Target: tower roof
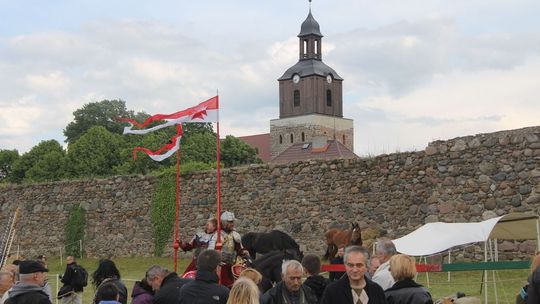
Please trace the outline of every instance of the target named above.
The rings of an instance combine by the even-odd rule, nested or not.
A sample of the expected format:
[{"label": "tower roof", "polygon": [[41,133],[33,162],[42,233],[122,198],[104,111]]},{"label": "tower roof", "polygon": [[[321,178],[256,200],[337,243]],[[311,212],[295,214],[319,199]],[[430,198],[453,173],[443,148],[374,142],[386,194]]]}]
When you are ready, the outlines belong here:
[{"label": "tower roof", "polygon": [[312,59],[305,60],[301,60],[293,66],[286,71],[278,80],[287,80],[292,78],[294,74],[299,74],[300,77],[304,77],[312,75],[317,75],[325,77],[331,73],[333,80],[343,80],[337,73],[335,70],[328,66],[320,60]]},{"label": "tower roof", "polygon": [[320,27],[318,23],[314,18],[312,14],[310,9],[308,15],[306,19],[302,24],[301,27],[301,31],[298,35],[298,37],[301,37],[310,35],[314,35],[319,37],[323,37],[322,33],[320,31]]}]

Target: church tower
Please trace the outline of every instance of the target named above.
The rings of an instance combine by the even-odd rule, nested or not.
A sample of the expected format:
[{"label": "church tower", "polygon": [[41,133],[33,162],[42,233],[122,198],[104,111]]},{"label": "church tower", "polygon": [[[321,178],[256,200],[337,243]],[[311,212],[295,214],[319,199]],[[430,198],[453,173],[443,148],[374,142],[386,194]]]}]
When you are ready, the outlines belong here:
[{"label": "church tower", "polygon": [[337,141],[353,152],[353,121],[343,117],[342,84],[343,80],[336,71],[322,62],[322,34],[318,23],[313,16],[310,8],[308,16],[302,24],[299,36],[299,61],[291,67],[278,79],[279,85],[279,104],[280,114],[279,118],[270,121],[271,155],[273,159],[294,144],[302,143],[306,146],[316,141],[320,143],[322,138],[326,141]]}]

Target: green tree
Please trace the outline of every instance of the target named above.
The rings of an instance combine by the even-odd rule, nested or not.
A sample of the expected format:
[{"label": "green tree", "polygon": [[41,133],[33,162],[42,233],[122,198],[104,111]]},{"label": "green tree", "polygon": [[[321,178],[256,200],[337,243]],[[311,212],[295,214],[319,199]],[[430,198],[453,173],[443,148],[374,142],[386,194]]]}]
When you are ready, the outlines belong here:
[{"label": "green tree", "polygon": [[90,128],[87,132],[74,142],[68,146],[68,166],[70,174],[74,177],[85,176],[105,176],[115,174],[115,167],[121,164],[122,160],[120,154],[121,150],[126,144],[121,135],[111,133],[102,126],[95,126]]},{"label": "green tree", "polygon": [[231,167],[241,165],[243,164],[260,163],[262,162],[257,156],[256,150],[239,139],[233,136],[229,135],[221,142],[221,160],[225,167]]},{"label": "green tree", "polygon": [[212,124],[210,123],[185,123],[182,125],[183,129],[183,135],[187,137],[189,137],[193,134],[208,133],[215,135],[216,134],[213,130]]},{"label": "green tree", "polygon": [[204,132],[200,133],[193,133],[189,136],[183,136],[184,141],[180,147],[181,151],[181,156],[182,162],[196,162],[211,163],[216,161],[216,135],[212,133]]},{"label": "green tree", "polygon": [[[31,181],[31,177],[27,177],[27,172],[32,169],[36,165],[39,167],[46,167],[46,164],[54,158],[59,160],[59,155],[63,155],[65,154],[64,150],[58,141],[54,140],[48,140],[46,141],[41,141],[38,145],[34,146],[31,150],[25,153],[13,163],[12,174],[10,180],[14,182]],[[64,168],[60,166],[56,168],[50,168],[58,171],[51,172],[46,175],[49,176],[54,180],[58,179],[64,176],[65,174]],[[40,169],[36,168],[33,173],[35,177],[39,176],[38,170]],[[49,156],[46,156],[51,153],[55,155]]]},{"label": "green tree", "polygon": [[113,133],[121,134],[126,123],[118,121],[117,118],[122,117],[127,117],[142,121],[148,117],[148,114],[144,113],[139,113],[135,114],[134,111],[127,110],[125,101],[119,100],[101,100],[103,101],[85,104],[82,108],[73,112],[74,120],[68,124],[64,130],[64,134],[66,138],[66,143],[72,143],[80,137],[92,127],[95,126],[101,126]]},{"label": "green tree", "polygon": [[59,180],[66,176],[65,163],[66,165],[66,156],[64,151],[52,151],[46,154],[39,160],[27,171],[25,175],[25,179],[30,181],[39,182],[52,181]]},{"label": "green tree", "polygon": [[0,151],[0,182],[9,179],[12,172],[12,167],[16,160],[20,157],[18,151],[16,150],[7,150],[3,149],[1,150]]}]

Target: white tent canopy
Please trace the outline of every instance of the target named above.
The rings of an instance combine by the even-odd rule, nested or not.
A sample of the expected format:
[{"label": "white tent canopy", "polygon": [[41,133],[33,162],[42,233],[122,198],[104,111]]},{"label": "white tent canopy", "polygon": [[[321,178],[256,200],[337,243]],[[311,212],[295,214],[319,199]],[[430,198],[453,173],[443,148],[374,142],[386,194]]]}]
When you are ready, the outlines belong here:
[{"label": "white tent canopy", "polygon": [[513,213],[510,214],[476,223],[445,223],[441,222],[429,223],[406,235],[393,241],[398,252],[413,256],[426,256],[442,252],[453,247],[463,245],[480,242],[484,242],[490,239],[534,240],[538,240],[539,236],[538,227],[538,215]]}]

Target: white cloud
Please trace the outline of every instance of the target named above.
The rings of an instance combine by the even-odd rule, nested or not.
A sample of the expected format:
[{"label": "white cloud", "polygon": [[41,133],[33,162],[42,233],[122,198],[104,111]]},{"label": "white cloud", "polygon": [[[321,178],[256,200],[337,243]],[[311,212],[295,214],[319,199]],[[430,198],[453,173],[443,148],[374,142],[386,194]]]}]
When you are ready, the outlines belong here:
[{"label": "white cloud", "polygon": [[65,76],[62,71],[56,71],[45,74],[30,74],[25,77],[25,81],[28,90],[48,94],[56,95],[60,95],[66,92],[69,88],[70,83],[70,79]]},{"label": "white cloud", "polygon": [[[270,119],[278,118],[278,78],[298,60],[298,31],[306,13],[281,12],[277,4],[265,5],[246,2],[249,12],[226,4],[227,15],[192,2],[202,16],[193,16],[186,12],[183,20],[165,19],[141,12],[132,16],[128,13],[87,18],[67,26],[35,28],[0,37],[0,118],[9,122],[0,127],[1,146],[26,151],[41,140],[53,138],[63,142],[62,130],[72,118],[72,112],[86,103],[107,99],[124,99],[130,109],[151,113],[176,111],[204,100],[220,90],[222,134],[245,135],[268,132]],[[483,1],[461,1],[455,2],[414,0],[410,2],[381,1],[369,4],[364,1],[343,0],[340,5],[330,2],[313,2],[314,15],[320,23],[323,34],[323,59],[344,78],[344,116],[355,120],[356,150],[360,154],[424,148],[430,140],[538,124],[540,87],[539,78],[540,31],[535,30],[536,17],[517,18],[538,6],[537,1],[521,0],[519,4],[505,0],[498,0],[487,6]],[[31,125],[15,114],[24,114],[37,123]],[[512,29],[504,29],[502,20],[512,21]],[[254,21],[260,21],[254,28],[245,28]]]},{"label": "white cloud", "polygon": [[389,95],[374,96],[356,103],[354,108],[358,114],[353,116],[360,127],[356,131],[356,149],[358,153],[371,153],[377,150],[392,148],[388,152],[393,152],[392,149],[401,150],[424,149],[430,141],[493,131],[537,125],[540,111],[539,93],[540,83],[540,55],[509,71],[492,69],[479,72],[457,71],[443,75],[437,75],[428,83],[404,96],[396,97]]},{"label": "white cloud", "polygon": [[0,121],[3,121],[0,125],[0,137],[14,137],[23,136],[31,133],[42,117],[43,111],[40,106],[36,104],[36,96],[29,95],[21,98],[21,99],[14,102],[0,102]]}]

